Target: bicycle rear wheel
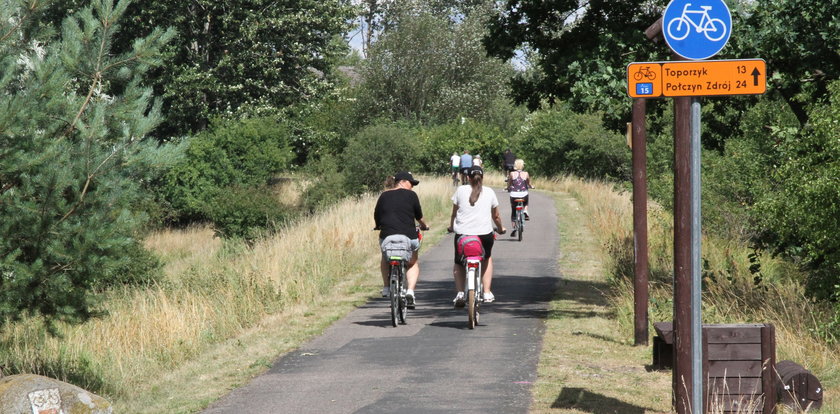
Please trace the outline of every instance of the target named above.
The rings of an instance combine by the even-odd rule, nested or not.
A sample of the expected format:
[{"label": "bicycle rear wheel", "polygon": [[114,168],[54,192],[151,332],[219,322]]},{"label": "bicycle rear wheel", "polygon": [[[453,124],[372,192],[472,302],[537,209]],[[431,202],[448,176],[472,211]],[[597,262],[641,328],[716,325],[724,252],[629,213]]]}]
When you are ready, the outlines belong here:
[{"label": "bicycle rear wheel", "polygon": [[391,267],[390,288],[390,294],[389,296],[390,300],[391,320],[393,327],[397,327],[398,323],[399,302],[400,294],[399,290],[398,279],[399,275],[394,274],[398,271],[394,266]]},{"label": "bicycle rear wheel", "polygon": [[518,231],[517,233],[518,241],[522,241],[524,229],[524,215],[521,210],[517,213],[517,223]]},{"label": "bicycle rear wheel", "polygon": [[475,290],[469,290],[467,297],[468,323],[469,329],[474,329],[475,325],[476,327],[477,319],[476,321],[477,315],[476,311],[477,309],[477,302],[476,297]]},{"label": "bicycle rear wheel", "polygon": [[404,293],[405,285],[405,274],[404,269],[400,269],[400,274],[398,286],[398,293],[399,291],[398,300],[398,319],[400,324],[406,324],[407,308],[407,300]]}]

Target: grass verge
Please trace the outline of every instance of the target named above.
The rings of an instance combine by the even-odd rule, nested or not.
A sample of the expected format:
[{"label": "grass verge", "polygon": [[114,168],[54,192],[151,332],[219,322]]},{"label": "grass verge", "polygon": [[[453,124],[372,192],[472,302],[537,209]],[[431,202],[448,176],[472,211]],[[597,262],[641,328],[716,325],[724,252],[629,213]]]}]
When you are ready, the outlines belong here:
[{"label": "grass verge", "polygon": [[645,366],[650,363],[650,350],[646,347],[635,347],[624,337],[608,300],[609,284],[606,280],[602,257],[603,252],[597,238],[586,224],[589,218],[576,199],[567,193],[558,193],[554,196],[557,208],[560,239],[559,270],[562,277],[556,299],[552,302],[538,368],[538,379],[534,386],[531,413],[664,413],[670,411],[671,372],[649,371]]}]

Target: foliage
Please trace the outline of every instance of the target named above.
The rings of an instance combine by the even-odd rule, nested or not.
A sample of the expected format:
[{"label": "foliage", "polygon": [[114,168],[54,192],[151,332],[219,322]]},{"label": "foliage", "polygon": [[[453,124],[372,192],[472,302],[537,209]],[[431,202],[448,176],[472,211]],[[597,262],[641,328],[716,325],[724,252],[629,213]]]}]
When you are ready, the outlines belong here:
[{"label": "foliage", "polygon": [[511,59],[524,48],[534,51],[532,64],[534,69],[516,74],[511,92],[517,104],[527,104],[531,110],[537,110],[545,100],[551,104],[565,100],[576,111],[599,111],[604,113],[610,127],[618,130],[629,116],[629,110],[623,78],[626,65],[632,61],[661,60],[653,58],[658,47],[646,39],[643,31],[660,17],[664,1],[637,0],[616,2],[599,1],[582,3],[575,0],[565,0],[548,2],[537,0],[507,0],[491,20],[489,32],[484,38],[483,42],[490,55],[506,60]]},{"label": "foliage", "polygon": [[502,162],[502,154],[510,145],[511,139],[504,134],[494,125],[466,119],[464,122],[452,122],[442,125],[425,128],[420,133],[421,150],[420,160],[423,171],[433,173],[448,173],[450,166],[450,158],[453,153],[462,154],[464,150],[469,150],[472,155],[481,155],[485,168],[492,167],[499,167]]},{"label": "foliage", "polygon": [[484,20],[487,13],[486,8],[477,8],[459,20],[453,20],[447,15],[435,14],[426,7],[403,5],[391,17],[396,21],[390,28],[386,27],[373,45],[362,69],[363,77],[358,103],[366,119],[384,117],[393,120],[406,120],[427,123],[440,123],[462,118],[488,119],[498,101],[507,102],[505,92],[507,78],[514,72],[511,66],[487,57],[480,41],[484,33]]},{"label": "foliage", "polygon": [[808,106],[826,96],[828,84],[840,77],[840,52],[837,46],[840,42],[840,3],[836,1],[820,2],[804,2],[793,0],[772,0],[759,2],[747,2],[743,10],[744,18],[738,25],[733,24],[733,45],[738,57],[760,57],[767,61],[767,67],[774,73],[767,79],[770,92],[779,92],[803,126],[808,122]]},{"label": "foliage", "polygon": [[798,133],[778,129],[775,134],[778,156],[771,176],[772,190],[763,193],[756,203],[753,216],[762,232],[759,241],[764,245],[797,261],[811,271],[810,292],[815,296],[825,298],[834,295],[840,282],[840,239],[835,234],[840,225],[840,139],[840,80],[830,84],[830,101],[814,107],[809,116],[810,124]]},{"label": "foliage", "polygon": [[[0,73],[0,105],[4,108],[0,117],[0,236],[0,324],[32,315],[42,315],[49,325],[55,321],[81,322],[96,313],[94,288],[111,284],[111,279],[125,264],[125,255],[138,255],[135,230],[143,219],[130,208],[137,197],[137,186],[125,177],[125,163],[135,151],[135,144],[143,140],[160,121],[160,105],[153,103],[151,91],[141,86],[143,76],[158,60],[160,49],[174,34],[170,31],[155,30],[147,37],[136,40],[125,54],[112,54],[110,42],[129,3],[125,1],[96,0],[64,21],[59,35],[35,18],[40,11],[38,2],[5,2],[0,11]],[[141,267],[130,278],[141,279],[147,276]]]},{"label": "foliage", "polygon": [[566,174],[573,174],[579,177],[630,180],[630,152],[626,145],[626,138],[622,135],[610,132],[603,128],[601,117],[596,114],[577,114],[565,105],[558,105],[553,108],[548,108],[535,112],[520,134],[515,137],[515,145],[517,156],[526,162],[526,169],[532,173],[547,176]]},{"label": "foliage", "polygon": [[294,156],[290,146],[292,138],[292,132],[287,124],[272,118],[255,118],[230,123],[219,120],[214,123],[211,128],[197,135],[190,140],[184,159],[166,173],[164,193],[182,219],[193,220],[205,218],[204,208],[220,190],[234,186],[252,187],[267,184],[273,174],[287,167]]},{"label": "foliage", "polygon": [[127,14],[130,18],[124,23],[126,36],[114,39],[118,48],[129,47],[132,37],[160,27],[174,27],[179,35],[168,47],[164,68],[155,72],[152,80],[156,92],[165,98],[164,108],[167,118],[159,133],[161,137],[180,136],[203,130],[212,118],[237,114],[253,117],[271,114],[277,109],[319,97],[331,87],[330,70],[333,57],[347,53],[347,43],[333,41],[347,31],[352,9],[348,0],[244,0],[229,1],[199,0],[186,2],[170,1],[138,2],[128,9]]},{"label": "foliage", "polygon": [[246,187],[234,186],[218,190],[204,205],[204,212],[213,224],[214,231],[217,236],[225,238],[238,238],[250,241],[273,232],[289,218],[289,213],[267,186],[253,187]]},{"label": "foliage", "polygon": [[104,268],[104,272],[97,275],[93,285],[97,289],[104,289],[121,286],[148,286],[160,281],[162,264],[161,260],[154,254],[143,247],[139,240],[135,239],[126,245],[120,256],[113,257],[114,265]]},{"label": "foliage", "polygon": [[411,171],[418,167],[419,149],[416,137],[413,132],[407,128],[392,124],[376,124],[362,130],[349,140],[347,147],[341,157],[341,170],[345,178],[348,192],[352,194],[360,194],[371,191],[379,191],[386,177],[400,171]]},{"label": "foliage", "polygon": [[324,209],[340,201],[348,195],[348,188],[344,175],[340,173],[339,161],[336,157],[327,155],[307,165],[308,174],[314,181],[307,188],[302,201],[303,208],[307,211],[312,212]]},{"label": "foliage", "polygon": [[[756,236],[756,230],[750,218],[750,208],[765,194],[773,191],[773,186],[768,180],[780,154],[777,150],[777,134],[772,131],[794,131],[798,130],[798,122],[786,103],[779,99],[763,99],[743,113],[739,127],[726,141],[723,153],[703,151],[703,177],[702,182],[704,227],[733,240],[748,240]],[[704,119],[706,107],[713,112],[714,106],[704,105]]]}]

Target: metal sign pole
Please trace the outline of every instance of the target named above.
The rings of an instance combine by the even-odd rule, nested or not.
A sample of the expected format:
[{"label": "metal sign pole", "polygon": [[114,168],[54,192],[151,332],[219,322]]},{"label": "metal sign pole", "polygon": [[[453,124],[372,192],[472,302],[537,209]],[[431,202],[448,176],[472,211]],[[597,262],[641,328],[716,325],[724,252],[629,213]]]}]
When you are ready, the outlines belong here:
[{"label": "metal sign pole", "polygon": [[692,338],[691,319],[691,173],[691,144],[690,105],[691,97],[676,97],[674,101],[675,127],[674,132],[674,303],[674,365],[673,376],[674,406],[677,414],[691,414],[693,390]]},{"label": "metal sign pole", "polygon": [[701,142],[700,138],[701,114],[700,98],[694,97],[691,100],[691,118],[690,123],[691,145],[691,180],[691,213],[692,217],[691,226],[691,294],[692,368],[692,413],[697,414],[703,413],[703,397],[702,318],[701,263]]},{"label": "metal sign pole", "polygon": [[637,98],[633,100],[632,111],[632,161],[633,179],[634,255],[634,345],[648,345],[648,304],[649,300],[648,275],[648,248],[646,162],[646,99]]}]

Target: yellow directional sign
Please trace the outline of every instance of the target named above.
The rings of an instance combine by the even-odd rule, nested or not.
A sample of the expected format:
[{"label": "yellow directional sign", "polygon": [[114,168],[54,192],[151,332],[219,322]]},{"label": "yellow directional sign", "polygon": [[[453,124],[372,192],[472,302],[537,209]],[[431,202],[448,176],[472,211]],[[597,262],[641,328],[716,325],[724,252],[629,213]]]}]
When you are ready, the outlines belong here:
[{"label": "yellow directional sign", "polygon": [[741,60],[680,61],[660,62],[638,62],[629,64],[627,68],[628,94],[635,98],[643,98],[695,96],[752,95],[766,93],[766,63],[761,59],[745,59]]}]

